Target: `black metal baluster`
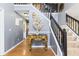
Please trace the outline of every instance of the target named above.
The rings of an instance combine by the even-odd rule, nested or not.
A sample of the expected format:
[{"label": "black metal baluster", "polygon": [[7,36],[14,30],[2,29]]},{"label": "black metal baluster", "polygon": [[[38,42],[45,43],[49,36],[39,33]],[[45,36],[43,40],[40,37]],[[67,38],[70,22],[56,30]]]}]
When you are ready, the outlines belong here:
[{"label": "black metal baluster", "polygon": [[78,36],[79,34],[79,21],[78,23]]},{"label": "black metal baluster", "polygon": [[77,34],[77,21],[75,19],[75,31]]},{"label": "black metal baluster", "polygon": [[72,18],[73,22],[73,31],[74,29],[74,20]]},{"label": "black metal baluster", "polygon": [[74,22],[74,30],[76,33],[75,26],[75,19]]},{"label": "black metal baluster", "polygon": [[74,29],[74,19],[73,21],[73,31]]},{"label": "black metal baluster", "polygon": [[70,17],[68,18],[69,20],[69,28],[70,26]]},{"label": "black metal baluster", "polygon": [[69,16],[68,18],[68,27],[69,25]]},{"label": "black metal baluster", "polygon": [[71,18],[69,18],[70,20],[70,26],[72,29],[71,24]]},{"label": "black metal baluster", "polygon": [[60,32],[61,33],[59,29],[59,41],[61,38],[60,34],[61,36]]},{"label": "black metal baluster", "polygon": [[68,26],[68,18],[66,13],[66,23]]},{"label": "black metal baluster", "polygon": [[71,20],[71,29],[72,27],[72,18],[70,18]]},{"label": "black metal baluster", "polygon": [[77,35],[78,33],[78,26],[79,26],[77,21]]}]

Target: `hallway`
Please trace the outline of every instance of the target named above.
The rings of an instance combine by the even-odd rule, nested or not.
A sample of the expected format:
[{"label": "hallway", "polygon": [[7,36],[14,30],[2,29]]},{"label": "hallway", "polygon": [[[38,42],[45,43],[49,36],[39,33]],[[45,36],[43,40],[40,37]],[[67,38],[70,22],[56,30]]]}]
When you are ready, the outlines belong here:
[{"label": "hallway", "polygon": [[[62,26],[67,24],[70,25],[71,28],[78,34],[79,34],[79,21],[77,20],[75,20],[71,17],[66,15],[68,14],[64,12],[66,11],[68,12],[67,8],[66,6],[72,6],[72,4],[61,4],[64,9],[61,12],[60,10],[63,8],[56,9],[52,12],[48,5],[44,4],[46,3],[40,4],[36,4],[39,8],[39,9],[35,7],[32,3],[26,4],[28,3],[23,4],[25,3],[13,3],[11,4],[1,4],[1,5],[3,8],[0,14],[2,15],[1,18],[1,32],[0,30],[1,34],[0,35],[2,35],[0,39],[1,39],[0,42],[1,42],[0,45],[0,54],[6,56],[63,56],[72,55],[76,54],[74,55],[79,55],[79,52],[77,52],[79,48],[79,44],[78,43],[79,41],[75,40],[76,38],[76,36],[73,37],[73,33],[68,29],[64,26],[63,28]],[[42,7],[41,6],[45,8],[46,10],[47,11],[43,12],[40,10],[38,10]],[[41,45],[40,43],[44,44],[45,46],[46,47],[41,46],[43,47],[40,46],[40,48],[38,47],[39,43]],[[31,48],[31,44],[32,46],[33,47],[31,51],[29,51]],[[32,44],[32,39],[34,44],[35,42],[35,45]],[[8,12],[9,10],[10,12],[9,14]],[[6,16],[6,17],[3,16],[7,15]],[[53,2],[52,5],[53,7]],[[58,3],[57,5],[59,5]],[[59,11],[57,11],[58,9]],[[4,12],[5,10],[6,12]],[[11,15],[12,13],[12,17]],[[28,37],[29,35],[29,39]],[[36,44],[37,42],[38,44]],[[17,45],[18,43],[18,47]],[[67,53],[68,51],[68,55]],[[45,7],[46,6],[48,7]],[[71,7],[68,7],[69,8]],[[67,30],[69,31],[66,31]],[[34,41],[35,40],[37,41]],[[45,51],[44,49],[45,48]]]},{"label": "hallway", "polygon": [[54,56],[54,53],[50,50],[52,49],[48,49],[46,52],[43,48],[32,48],[32,49],[31,53],[28,48],[28,40],[26,38],[24,41],[15,48],[6,54],[5,56]]},{"label": "hallway", "polygon": [[[2,6],[4,11],[6,11],[6,12],[5,14],[2,10],[1,13],[2,14],[3,14],[1,19],[2,19],[1,27],[2,25],[1,31],[2,29],[3,31],[4,32],[0,31],[3,35],[1,39],[2,39],[0,42],[1,42],[1,46],[0,49],[1,47],[0,53],[1,55],[10,56],[51,56],[58,55],[62,55],[62,51],[60,49],[59,44],[58,46],[55,38],[54,40],[53,34],[55,33],[52,33],[53,30],[50,25],[50,19],[49,19],[40,11],[34,7],[31,3],[29,4],[23,4],[23,6],[21,5],[16,4],[12,3],[13,4],[4,4],[0,5]],[[29,41],[26,39],[27,40],[22,40],[28,37],[27,36],[29,35],[31,34],[31,35],[35,37],[31,39],[43,39],[42,41],[45,46],[45,49],[43,47],[40,48],[36,47],[36,45],[37,47],[39,43],[34,45],[35,47],[31,49],[33,50],[31,51],[29,51],[29,44],[28,46]],[[23,41],[20,45],[19,42],[20,42]],[[7,12],[9,11],[12,13],[9,13]],[[9,15],[13,14],[12,15],[12,16]],[[6,17],[3,16],[6,15]],[[5,26],[2,26],[3,24]],[[46,49],[47,49],[46,51],[44,50]],[[15,47],[16,45],[17,47]],[[3,6],[4,5],[6,6]],[[7,14],[8,13],[8,16]],[[18,43],[18,46],[17,45]],[[48,46],[48,49],[47,48]],[[52,52],[53,51],[55,52]]]}]

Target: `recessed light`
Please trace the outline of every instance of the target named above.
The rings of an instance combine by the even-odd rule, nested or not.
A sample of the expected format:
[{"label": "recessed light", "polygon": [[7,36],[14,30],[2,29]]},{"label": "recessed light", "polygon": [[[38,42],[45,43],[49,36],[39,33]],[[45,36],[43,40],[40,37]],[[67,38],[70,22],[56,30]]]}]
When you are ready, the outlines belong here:
[{"label": "recessed light", "polygon": [[25,13],[23,14],[27,14],[29,13]]},{"label": "recessed light", "polygon": [[24,16],[27,16],[29,14],[25,13],[24,12]]}]

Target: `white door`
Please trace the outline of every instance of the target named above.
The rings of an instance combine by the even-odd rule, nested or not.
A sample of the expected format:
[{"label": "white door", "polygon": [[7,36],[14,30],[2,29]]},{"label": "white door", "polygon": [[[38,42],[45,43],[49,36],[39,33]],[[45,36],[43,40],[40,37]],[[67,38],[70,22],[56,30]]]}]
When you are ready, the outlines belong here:
[{"label": "white door", "polygon": [[4,10],[0,8],[0,54],[1,56],[4,52]]}]

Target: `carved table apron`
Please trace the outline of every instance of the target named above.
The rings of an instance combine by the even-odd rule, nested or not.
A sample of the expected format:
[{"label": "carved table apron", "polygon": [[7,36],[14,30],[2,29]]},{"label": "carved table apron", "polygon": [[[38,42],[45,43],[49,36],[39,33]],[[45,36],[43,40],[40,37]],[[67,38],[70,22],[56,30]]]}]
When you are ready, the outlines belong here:
[{"label": "carved table apron", "polygon": [[38,41],[39,40],[40,42],[41,40],[44,45],[45,45],[44,49],[47,50],[47,47],[48,39],[47,35],[35,35],[31,34],[33,35],[28,35],[29,45],[29,49],[31,52],[33,40],[37,40]]}]

